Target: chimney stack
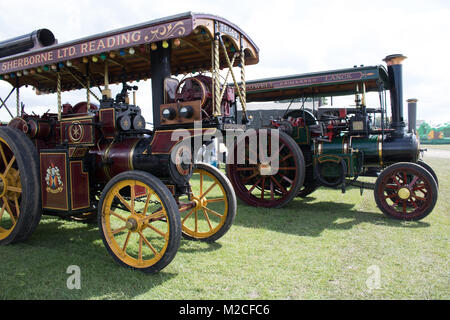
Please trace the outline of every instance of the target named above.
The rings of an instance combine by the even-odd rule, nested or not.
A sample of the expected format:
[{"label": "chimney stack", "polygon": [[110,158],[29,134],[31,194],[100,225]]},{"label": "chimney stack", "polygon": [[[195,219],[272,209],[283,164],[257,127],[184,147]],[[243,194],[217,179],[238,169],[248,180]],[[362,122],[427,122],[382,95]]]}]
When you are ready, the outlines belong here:
[{"label": "chimney stack", "polygon": [[395,129],[395,133],[398,135],[403,135],[404,131],[405,125],[403,117],[403,101],[402,78],[402,61],[407,58],[401,54],[388,55],[384,60],[387,64],[390,83],[390,94],[392,117],[391,128]]},{"label": "chimney stack", "polygon": [[412,98],[407,100],[408,106],[408,132],[411,133],[416,133],[417,112],[417,103],[418,99]]}]

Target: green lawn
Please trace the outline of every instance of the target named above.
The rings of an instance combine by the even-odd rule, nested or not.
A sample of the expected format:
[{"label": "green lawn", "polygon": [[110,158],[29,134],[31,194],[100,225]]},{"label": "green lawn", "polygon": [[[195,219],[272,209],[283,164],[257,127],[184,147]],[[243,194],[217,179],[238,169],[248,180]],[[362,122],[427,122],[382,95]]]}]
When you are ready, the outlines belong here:
[{"label": "green lawn", "polygon": [[[450,174],[448,170],[450,159],[425,159],[436,170],[440,180],[440,192],[437,205],[432,213],[421,222],[403,222],[386,218],[377,208],[371,191],[365,190],[361,197],[358,189],[349,190],[344,195],[340,191],[320,189],[305,200],[297,199],[284,208],[276,210],[249,207],[238,201],[238,211],[235,222],[229,232],[215,244],[209,244],[182,240],[179,251],[172,263],[158,274],[150,275],[118,266],[107,252],[99,236],[97,226],[45,217],[30,240],[25,243],[0,247],[2,266],[0,273],[0,299],[449,299],[449,250]],[[69,276],[66,271],[71,264],[81,268],[81,290],[69,290],[65,284]],[[369,290],[366,284],[373,276],[373,267],[379,270],[380,289]]]}]

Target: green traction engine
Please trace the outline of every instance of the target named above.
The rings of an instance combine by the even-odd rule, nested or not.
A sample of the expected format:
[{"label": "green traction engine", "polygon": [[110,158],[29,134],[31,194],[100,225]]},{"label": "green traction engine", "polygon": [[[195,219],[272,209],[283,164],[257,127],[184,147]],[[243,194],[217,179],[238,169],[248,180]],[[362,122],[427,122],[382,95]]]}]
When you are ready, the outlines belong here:
[{"label": "green traction engine", "polygon": [[[227,173],[238,197],[250,205],[266,207],[281,207],[296,197],[305,197],[321,186],[340,189],[344,192],[349,185],[374,190],[375,201],[382,212],[394,218],[409,220],[420,220],[431,212],[437,200],[438,188],[438,179],[432,168],[421,160],[420,142],[415,127],[416,99],[408,99],[410,127],[406,128],[403,116],[402,76],[402,62],[406,57],[397,54],[385,57],[387,69],[383,65],[357,67],[346,69],[251,81],[246,83],[247,102],[284,101],[291,103],[280,119],[272,119],[267,127],[258,129],[242,138],[230,154],[236,161],[239,145],[247,151],[245,161],[228,163]],[[276,135],[279,141],[275,150],[264,150],[270,161],[260,159],[262,149],[263,131],[265,136]],[[325,97],[333,101],[346,96],[353,103],[351,107],[342,108],[324,105]],[[379,104],[377,108],[367,106],[368,92],[374,92],[376,100]],[[387,93],[389,93],[391,114],[390,120],[387,113]],[[313,100],[313,108],[305,108],[305,102]],[[277,170],[267,170],[276,159]],[[251,161],[251,154],[258,154],[257,161]]]}]

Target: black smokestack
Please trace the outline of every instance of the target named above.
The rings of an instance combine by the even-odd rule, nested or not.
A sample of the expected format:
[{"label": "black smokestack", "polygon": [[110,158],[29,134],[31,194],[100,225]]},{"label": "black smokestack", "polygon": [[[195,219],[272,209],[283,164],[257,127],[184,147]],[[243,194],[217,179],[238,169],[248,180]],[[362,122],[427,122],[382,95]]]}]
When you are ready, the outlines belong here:
[{"label": "black smokestack", "polygon": [[384,60],[388,67],[388,73],[391,86],[390,89],[390,97],[391,103],[392,119],[391,128],[395,129],[395,132],[400,135],[403,135],[404,131],[405,125],[403,117],[403,101],[402,78],[402,61],[407,58],[401,54],[388,55]]},{"label": "black smokestack", "polygon": [[150,54],[151,64],[152,94],[153,112],[153,125],[156,130],[160,125],[160,105],[164,103],[164,79],[171,76],[171,42],[169,42],[169,47],[165,49],[162,45],[162,42],[158,42],[156,50],[151,50],[151,56]]},{"label": "black smokestack", "polygon": [[407,100],[408,104],[408,132],[411,133],[416,133],[417,112],[417,99],[409,99]]}]

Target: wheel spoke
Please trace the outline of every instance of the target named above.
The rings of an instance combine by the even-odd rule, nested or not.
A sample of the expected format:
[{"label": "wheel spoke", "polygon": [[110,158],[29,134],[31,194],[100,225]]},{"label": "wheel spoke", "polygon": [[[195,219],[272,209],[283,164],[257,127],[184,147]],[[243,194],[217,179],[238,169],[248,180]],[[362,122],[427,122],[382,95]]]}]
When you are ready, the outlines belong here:
[{"label": "wheel spoke", "polygon": [[293,156],[293,155],[294,154],[290,153],[284,157],[279,161],[282,162]]},{"label": "wheel spoke", "polygon": [[416,183],[419,178],[420,177],[414,176],[413,180],[411,182],[408,186],[410,188]]},{"label": "wheel spoke", "polygon": [[205,209],[206,208],[202,208],[202,211],[207,221],[208,225],[210,229],[210,232],[213,228],[210,221],[209,217]]},{"label": "wheel spoke", "polygon": [[277,186],[281,189],[282,193],[287,193],[287,191],[276,179],[272,176],[270,176],[270,177]]},{"label": "wheel spoke", "polygon": [[139,241],[138,256],[138,260],[141,264],[143,260],[142,257],[142,247],[143,241],[143,237],[140,233]]},{"label": "wheel spoke", "polygon": [[126,226],[122,226],[124,227],[121,227],[117,229],[111,231],[112,234],[115,235],[128,228]]},{"label": "wheel spoke", "polygon": [[13,222],[13,224],[16,224],[16,218],[13,213],[13,211],[10,206],[8,202],[8,199],[5,197],[2,198],[4,203],[6,203],[6,210],[10,216]]},{"label": "wheel spoke", "polygon": [[271,179],[270,182],[270,192],[271,200],[274,200],[274,196],[273,183]]},{"label": "wheel spoke", "polygon": [[145,215],[146,215],[148,208],[150,200],[150,199],[153,194],[150,190],[147,190],[147,196],[143,211],[142,213]]},{"label": "wheel spoke", "polygon": [[191,216],[194,211],[194,207],[183,219],[181,222],[183,225],[184,223],[188,218],[189,217]]},{"label": "wheel spoke", "polygon": [[123,251],[126,252],[126,248],[128,244],[131,234],[131,231],[128,231],[126,239],[124,244],[122,248]]},{"label": "wheel spoke", "polygon": [[161,218],[165,216],[165,211],[166,210],[163,209],[159,210],[142,219],[142,222],[147,223],[152,219],[156,219],[154,220]]},{"label": "wheel spoke", "polygon": [[220,218],[221,218],[224,216],[211,209],[207,207],[203,207],[203,209],[204,209],[210,213],[214,214],[215,215]]},{"label": "wheel spoke", "polygon": [[150,223],[146,224],[146,226],[154,231],[166,239],[167,237],[167,233],[165,233],[155,227]]},{"label": "wheel spoke", "polygon": [[293,184],[293,180],[290,179],[284,175],[280,174],[282,176],[282,180],[283,179],[288,182],[292,185]]},{"label": "wheel spoke", "polygon": [[261,196],[261,200],[264,200],[265,186],[265,177],[263,177],[262,182]]},{"label": "wheel spoke", "polygon": [[385,196],[385,199],[391,199],[397,196],[397,194],[396,193],[392,193],[392,194]]},{"label": "wheel spoke", "polygon": [[409,199],[412,204],[413,205],[416,210],[418,207],[416,203],[413,199]]},{"label": "wheel spoke", "polygon": [[392,179],[397,186],[400,187],[401,187],[401,184],[398,180],[396,175],[394,175],[393,174]]},{"label": "wheel spoke", "polygon": [[0,222],[3,216],[3,214],[5,210],[6,206],[5,201],[3,201],[3,203],[0,213]]},{"label": "wheel spoke", "polygon": [[20,209],[18,201],[18,197],[16,196],[14,199],[14,201],[16,209],[17,217],[19,217],[20,213]]},{"label": "wheel spoke", "polygon": [[138,234],[139,234],[141,238],[144,242],[151,250],[154,254],[155,256],[159,256],[159,253],[158,252],[151,244],[141,232],[139,230]]},{"label": "wheel spoke", "polygon": [[115,197],[117,197],[122,204],[131,212],[132,212],[132,208],[130,206],[122,196],[117,192],[114,193]]},{"label": "wheel spoke", "polygon": [[202,197],[205,197],[217,184],[217,182],[215,182],[206,190],[208,191],[204,191],[206,192],[202,194],[201,193],[200,198]]},{"label": "wheel spoke", "polygon": [[272,158],[276,156],[280,156],[279,155],[283,149],[286,145],[283,143],[279,148],[277,152],[274,153],[274,155],[271,155],[271,159]]},{"label": "wheel spoke", "polygon": [[258,175],[259,173],[260,172],[256,171],[251,175],[242,180],[243,184],[247,183],[247,182]]},{"label": "wheel spoke", "polygon": [[225,201],[225,198],[216,198],[214,199],[209,199],[207,200],[209,204],[210,203],[214,203],[221,202]]},{"label": "wheel spoke", "polygon": [[110,214],[125,222],[127,222],[127,220],[115,212],[111,210],[109,210]]},{"label": "wheel spoke", "polygon": [[1,156],[5,166],[7,166],[8,163],[3,149],[3,145],[0,141],[0,150]]},{"label": "wheel spoke", "polygon": [[256,167],[239,167],[235,169],[237,170],[235,171],[251,171],[256,170]]},{"label": "wheel spoke", "polygon": [[135,213],[134,208],[135,210],[135,184],[136,186],[135,182],[134,185],[130,185],[130,201],[131,213]]},{"label": "wheel spoke", "polygon": [[196,234],[198,231],[198,214],[197,209],[194,209],[195,223],[195,230],[194,230]]},{"label": "wheel spoke", "polygon": [[7,189],[9,191],[18,193],[22,193],[22,189],[19,187],[12,186],[8,186]]},{"label": "wheel spoke", "polygon": [[249,195],[253,190],[259,183],[262,179],[262,177],[260,177],[257,181],[248,191]]},{"label": "wheel spoke", "polygon": [[5,170],[3,174],[5,176],[6,176],[9,170],[12,166],[15,161],[15,157],[14,154],[10,161],[7,165]]},{"label": "wheel spoke", "polygon": [[418,200],[423,201],[427,200],[426,199],[422,197],[420,197],[414,194],[414,195],[411,196]]}]

